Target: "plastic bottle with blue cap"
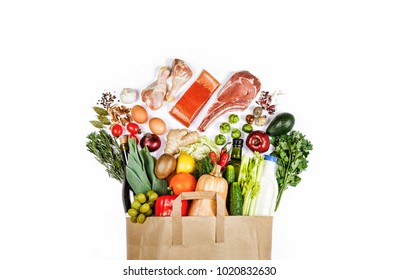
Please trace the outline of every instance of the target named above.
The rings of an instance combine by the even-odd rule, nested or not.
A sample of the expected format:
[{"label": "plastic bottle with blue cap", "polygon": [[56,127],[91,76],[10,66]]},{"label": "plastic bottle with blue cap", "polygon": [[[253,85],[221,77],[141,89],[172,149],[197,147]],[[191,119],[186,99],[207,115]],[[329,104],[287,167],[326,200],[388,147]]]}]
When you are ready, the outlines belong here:
[{"label": "plastic bottle with blue cap", "polygon": [[278,186],[276,177],[277,163],[277,158],[273,156],[269,155],[265,155],[264,158],[266,162],[264,167],[263,174],[260,184],[260,188],[259,195],[256,206],[255,216],[274,216],[274,212],[278,193]]}]

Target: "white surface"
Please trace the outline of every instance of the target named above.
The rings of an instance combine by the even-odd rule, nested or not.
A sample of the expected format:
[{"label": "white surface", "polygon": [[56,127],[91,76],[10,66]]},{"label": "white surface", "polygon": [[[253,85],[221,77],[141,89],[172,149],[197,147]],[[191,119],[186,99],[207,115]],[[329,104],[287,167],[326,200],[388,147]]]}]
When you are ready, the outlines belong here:
[{"label": "white surface", "polygon": [[337,0],[323,5],[320,1],[266,1],[261,6],[259,1],[203,1],[196,2],[176,1],[122,1],[84,3],[80,1],[58,3],[47,1],[27,1],[23,3],[1,4],[0,17],[2,39],[0,56],[2,109],[2,160],[0,204],[2,227],[0,242],[0,259],[125,259],[125,236],[120,184],[109,178],[103,169],[85,149],[85,136],[93,130],[88,121],[95,116],[91,109],[101,92],[130,87],[141,89],[155,78],[157,67],[176,57],[186,60],[198,74],[203,67],[223,83],[232,71],[246,69],[259,76],[265,90],[282,90],[288,93],[284,98],[285,109],[297,117],[296,128],[304,132],[314,145],[309,166],[299,186],[286,191],[274,221],[273,258],[277,260],[397,259],[399,250],[397,218],[399,211],[397,169],[397,121],[395,96],[398,92],[398,43],[395,37],[398,22],[394,7],[388,0],[369,3]]}]

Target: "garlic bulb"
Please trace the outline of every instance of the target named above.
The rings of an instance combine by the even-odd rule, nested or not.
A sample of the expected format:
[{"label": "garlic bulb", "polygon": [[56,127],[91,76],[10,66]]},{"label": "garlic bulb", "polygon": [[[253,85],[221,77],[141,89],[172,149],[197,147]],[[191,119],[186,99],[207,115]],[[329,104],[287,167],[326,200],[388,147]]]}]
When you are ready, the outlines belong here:
[{"label": "garlic bulb", "polygon": [[120,99],[122,103],[127,104],[132,104],[137,98],[138,93],[137,92],[136,90],[129,88],[125,88],[121,91],[120,95]]}]

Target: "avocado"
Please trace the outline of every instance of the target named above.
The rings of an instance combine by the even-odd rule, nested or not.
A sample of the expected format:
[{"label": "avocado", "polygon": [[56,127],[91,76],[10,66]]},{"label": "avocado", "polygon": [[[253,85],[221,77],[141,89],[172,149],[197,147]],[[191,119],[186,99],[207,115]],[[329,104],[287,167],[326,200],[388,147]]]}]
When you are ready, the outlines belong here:
[{"label": "avocado", "polygon": [[270,123],[266,130],[266,134],[270,136],[278,136],[283,135],[289,132],[293,128],[295,123],[295,119],[293,115],[292,114],[287,112],[282,112],[284,113],[280,113],[277,115],[275,117]]}]

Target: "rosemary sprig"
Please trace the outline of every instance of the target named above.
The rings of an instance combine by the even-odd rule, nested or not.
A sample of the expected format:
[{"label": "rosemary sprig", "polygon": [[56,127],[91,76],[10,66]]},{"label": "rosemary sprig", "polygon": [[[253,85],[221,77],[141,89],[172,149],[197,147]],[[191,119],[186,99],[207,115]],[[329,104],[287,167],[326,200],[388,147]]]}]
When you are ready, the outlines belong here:
[{"label": "rosemary sprig", "polygon": [[87,150],[92,153],[98,162],[105,166],[107,172],[110,177],[115,179],[122,183],[124,179],[124,172],[123,168],[122,155],[120,149],[116,140],[103,129],[100,129],[98,133],[94,132],[90,133],[86,138],[90,140],[86,144]]}]

